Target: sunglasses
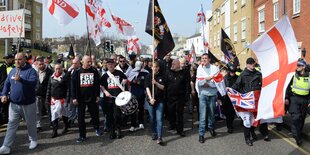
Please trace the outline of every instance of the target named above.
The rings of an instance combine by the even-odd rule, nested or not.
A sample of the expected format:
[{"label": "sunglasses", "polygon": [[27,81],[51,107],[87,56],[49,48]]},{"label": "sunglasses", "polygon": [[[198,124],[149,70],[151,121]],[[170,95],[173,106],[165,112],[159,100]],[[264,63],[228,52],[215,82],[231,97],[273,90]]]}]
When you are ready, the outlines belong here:
[{"label": "sunglasses", "polygon": [[297,67],[304,67],[304,65],[298,64]]},{"label": "sunglasses", "polygon": [[126,62],[124,61],[118,61],[121,62]]}]

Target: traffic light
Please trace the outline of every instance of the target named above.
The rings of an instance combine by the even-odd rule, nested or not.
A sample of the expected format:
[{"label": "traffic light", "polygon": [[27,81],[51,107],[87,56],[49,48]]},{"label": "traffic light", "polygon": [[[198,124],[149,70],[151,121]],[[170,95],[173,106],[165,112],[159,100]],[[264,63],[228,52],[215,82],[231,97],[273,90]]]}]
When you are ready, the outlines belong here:
[{"label": "traffic light", "polygon": [[12,45],[12,53],[15,53],[16,51],[16,45]]},{"label": "traffic light", "polygon": [[110,51],[110,46],[111,42],[112,41],[108,40],[106,42],[105,40],[105,45],[104,46],[105,50]]},{"label": "traffic light", "polygon": [[110,52],[112,52],[113,54],[114,50],[114,44],[111,44],[110,47]]}]

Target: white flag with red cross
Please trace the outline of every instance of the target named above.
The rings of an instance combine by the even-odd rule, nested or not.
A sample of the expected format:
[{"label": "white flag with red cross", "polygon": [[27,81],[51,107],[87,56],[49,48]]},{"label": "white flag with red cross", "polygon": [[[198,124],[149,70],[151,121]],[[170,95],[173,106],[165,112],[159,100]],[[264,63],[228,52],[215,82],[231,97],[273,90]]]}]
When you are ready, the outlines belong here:
[{"label": "white flag with red cross", "polygon": [[284,101],[286,89],[291,79],[294,74],[296,68],[298,57],[298,45],[295,36],[294,32],[287,16],[284,16],[281,20],[274,25],[271,29],[260,36],[250,47],[255,53],[259,63],[261,67],[262,77],[263,77],[262,84],[262,88],[258,104],[258,112],[256,120],[264,119],[277,118],[284,115]]},{"label": "white flag with red cross", "polygon": [[106,12],[104,8],[103,9],[101,0],[87,0],[85,5],[86,9],[87,20],[87,24],[90,38],[92,38],[97,46],[101,44],[101,33],[103,33],[106,29],[111,27],[111,25],[106,16]]},{"label": "white flag with red cross", "polygon": [[127,49],[128,53],[135,52],[137,54],[139,54],[141,50],[141,45],[139,43],[139,38],[136,36],[131,36],[127,38]]},{"label": "white flag with red cross", "polygon": [[118,32],[126,36],[135,36],[135,31],[133,26],[124,20],[119,17],[116,16],[112,14],[112,18],[116,26]]},{"label": "white flag with red cross", "polygon": [[71,21],[77,17],[79,13],[79,9],[72,0],[42,0],[43,5],[48,9],[52,16],[54,16],[57,20],[59,25],[66,25],[70,23]]}]

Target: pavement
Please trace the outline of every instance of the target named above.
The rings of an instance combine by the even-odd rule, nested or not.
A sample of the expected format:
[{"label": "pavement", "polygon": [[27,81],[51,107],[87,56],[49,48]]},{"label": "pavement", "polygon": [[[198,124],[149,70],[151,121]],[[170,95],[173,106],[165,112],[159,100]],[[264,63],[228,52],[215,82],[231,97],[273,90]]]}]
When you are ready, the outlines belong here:
[{"label": "pavement", "polygon": [[[309,141],[310,141],[310,117],[308,114],[307,117],[306,117],[304,126],[302,134],[303,138]],[[291,130],[291,126],[292,122],[290,114],[287,114],[287,115],[283,117],[284,126],[283,127],[288,130],[290,131]]]}]

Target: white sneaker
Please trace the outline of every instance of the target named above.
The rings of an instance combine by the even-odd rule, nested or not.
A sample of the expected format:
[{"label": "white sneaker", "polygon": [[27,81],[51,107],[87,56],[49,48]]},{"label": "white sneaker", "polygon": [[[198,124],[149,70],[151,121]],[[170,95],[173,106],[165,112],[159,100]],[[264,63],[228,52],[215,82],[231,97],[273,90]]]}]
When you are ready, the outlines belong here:
[{"label": "white sneaker", "polygon": [[38,144],[37,141],[31,141],[29,147],[30,151],[31,150],[36,148]]},{"label": "white sneaker", "polygon": [[10,148],[6,146],[4,146],[4,145],[0,147],[0,154],[10,154]]},{"label": "white sneaker", "polygon": [[131,126],[133,127],[130,127],[129,131],[132,132],[136,131],[135,130],[135,127]]},{"label": "white sneaker", "polygon": [[143,124],[139,124],[139,129],[144,129],[144,125]]}]

